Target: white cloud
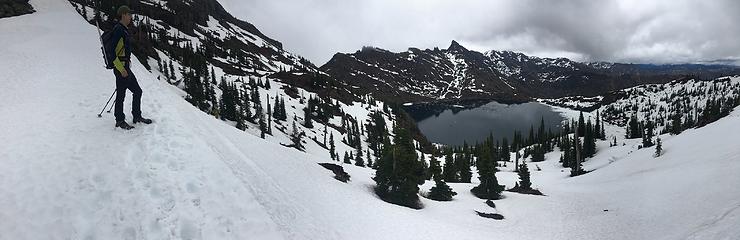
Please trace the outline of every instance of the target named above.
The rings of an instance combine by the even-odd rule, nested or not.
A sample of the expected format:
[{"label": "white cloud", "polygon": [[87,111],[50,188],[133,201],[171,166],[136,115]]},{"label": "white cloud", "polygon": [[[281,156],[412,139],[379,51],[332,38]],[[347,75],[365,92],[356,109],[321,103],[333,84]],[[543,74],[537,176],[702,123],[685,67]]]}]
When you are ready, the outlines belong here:
[{"label": "white cloud", "polygon": [[663,63],[705,61],[716,59],[737,59],[740,55],[740,1],[726,0],[701,1],[677,0],[640,1],[636,0],[618,1],[614,0],[598,1],[581,0],[559,1],[529,0],[462,0],[456,1],[434,0],[374,0],[370,1],[352,0],[316,0],[292,1],[249,0],[220,0],[233,15],[254,24],[267,35],[283,42],[286,49],[309,58],[318,65],[325,63],[335,52],[353,52],[368,44],[394,51],[403,51],[409,47],[428,48],[438,47],[445,48],[453,38],[471,49],[482,51],[491,50],[513,50],[546,57],[564,57],[593,61],[646,62]]}]

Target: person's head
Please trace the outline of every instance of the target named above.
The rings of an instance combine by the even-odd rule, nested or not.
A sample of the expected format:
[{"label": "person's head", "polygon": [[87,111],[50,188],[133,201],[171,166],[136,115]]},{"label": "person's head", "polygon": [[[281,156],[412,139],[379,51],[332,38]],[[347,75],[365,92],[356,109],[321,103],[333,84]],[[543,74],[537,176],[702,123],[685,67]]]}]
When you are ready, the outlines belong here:
[{"label": "person's head", "polygon": [[117,11],[117,16],[121,23],[124,25],[128,26],[131,22],[132,18],[130,9],[128,6],[124,5],[123,5],[119,7]]}]

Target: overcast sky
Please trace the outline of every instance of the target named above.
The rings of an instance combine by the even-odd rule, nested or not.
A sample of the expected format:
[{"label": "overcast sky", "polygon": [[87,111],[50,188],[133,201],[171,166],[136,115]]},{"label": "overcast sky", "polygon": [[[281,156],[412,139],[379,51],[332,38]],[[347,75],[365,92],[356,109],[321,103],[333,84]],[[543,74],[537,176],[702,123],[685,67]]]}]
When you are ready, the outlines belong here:
[{"label": "overcast sky", "polygon": [[650,63],[677,63],[740,58],[740,0],[632,0],[618,1],[566,0],[562,1],[530,0],[336,0],[219,0],[234,16],[252,23],[265,34],[283,43],[285,49],[308,58],[320,67],[337,52],[354,52],[364,46],[374,46],[398,52],[412,47],[425,48],[447,48],[453,38],[469,49],[481,51],[494,50],[512,50],[543,57],[567,57],[575,60]]}]

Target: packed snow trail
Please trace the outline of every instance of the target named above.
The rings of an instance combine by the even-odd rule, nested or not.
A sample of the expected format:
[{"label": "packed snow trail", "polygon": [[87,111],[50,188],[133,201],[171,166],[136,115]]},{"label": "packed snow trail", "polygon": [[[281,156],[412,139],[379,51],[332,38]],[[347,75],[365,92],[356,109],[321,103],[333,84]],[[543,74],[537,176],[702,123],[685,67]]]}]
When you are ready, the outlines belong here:
[{"label": "packed snow trail", "polygon": [[[144,89],[143,111],[146,115],[157,119],[156,125],[140,126],[129,132],[113,128],[113,119],[109,113],[103,119],[96,118],[96,110],[100,109],[114,87],[114,80],[110,71],[103,69],[95,30],[87,27],[66,1],[32,1],[38,13],[0,21],[2,63],[0,68],[3,75],[0,114],[3,118],[0,137],[5,144],[0,145],[3,172],[0,176],[0,233],[2,239],[170,239],[174,238],[193,239],[251,238],[282,239],[279,228],[248,188],[234,178],[229,167],[222,163],[207,161],[219,157],[194,134],[176,109],[177,104],[164,104],[173,101],[165,98],[167,86],[154,82],[138,63],[134,63],[134,71]],[[131,96],[129,91],[125,108],[129,112]]]}]

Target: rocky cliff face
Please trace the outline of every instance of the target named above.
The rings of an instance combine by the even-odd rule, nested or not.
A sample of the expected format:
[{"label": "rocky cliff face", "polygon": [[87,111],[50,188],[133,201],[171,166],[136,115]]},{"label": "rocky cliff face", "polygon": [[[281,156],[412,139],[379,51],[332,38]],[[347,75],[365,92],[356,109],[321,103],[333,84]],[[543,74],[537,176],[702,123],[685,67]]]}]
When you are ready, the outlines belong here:
[{"label": "rocky cliff face", "polygon": [[0,18],[3,18],[17,16],[32,13],[35,11],[31,5],[30,6],[29,0],[0,0]]},{"label": "rocky cliff face", "polygon": [[495,100],[502,101],[522,101],[534,98],[553,98],[572,95],[595,95],[647,83],[662,83],[688,76],[711,78],[738,72],[736,67],[729,66],[685,65],[653,65],[575,62],[565,58],[541,58],[509,51],[491,51],[484,53],[469,50],[454,41],[447,49],[429,49],[423,50],[412,48],[404,52],[396,53],[377,48],[368,47],[351,54],[338,53],[320,69],[341,81],[353,86],[358,92],[371,93],[383,99],[398,102],[423,101]]},{"label": "rocky cliff face", "polygon": [[215,0],[205,0],[197,1],[177,0],[101,1],[98,6],[89,0],[70,0],[80,14],[93,24],[98,17],[95,11],[99,9],[102,15],[101,28],[105,30],[113,27],[116,7],[127,3],[134,12],[133,34],[135,43],[135,55],[147,65],[147,59],[160,60],[165,55],[187,66],[196,68],[201,67],[196,65],[216,65],[228,74],[242,76],[282,71],[315,71],[316,67],[306,59],[283,50],[281,43],[266,36],[250,23],[237,19],[230,14]]}]

